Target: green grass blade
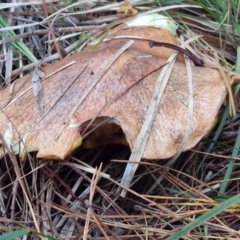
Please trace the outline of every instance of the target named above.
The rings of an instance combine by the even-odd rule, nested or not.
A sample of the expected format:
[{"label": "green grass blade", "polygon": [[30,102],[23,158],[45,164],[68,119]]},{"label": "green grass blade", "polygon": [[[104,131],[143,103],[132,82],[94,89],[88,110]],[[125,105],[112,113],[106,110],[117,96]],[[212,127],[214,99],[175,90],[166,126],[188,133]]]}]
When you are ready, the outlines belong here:
[{"label": "green grass blade", "polygon": [[[231,159],[229,162],[227,170],[224,177],[224,182],[221,183],[221,186],[219,192],[222,194],[224,194],[226,190],[228,183],[228,181],[231,177],[234,165],[235,165],[235,159]],[[232,153],[232,157],[237,157],[238,155],[240,144],[240,129],[239,127],[238,134],[235,144],[234,149]]]},{"label": "green grass blade", "polygon": [[[224,181],[221,185],[219,193],[220,192],[223,195],[226,190],[226,188],[228,184],[228,181],[227,181],[230,177],[232,173],[233,168],[235,163],[235,160],[231,159],[229,162],[228,168],[224,177]],[[228,115],[229,111],[229,105],[225,110],[219,125],[213,139],[213,141],[216,141],[221,133],[224,126],[227,120]],[[240,130],[239,128],[238,134],[234,148],[233,147],[232,157],[237,157],[239,151],[240,143]],[[238,49],[238,50],[237,72],[240,72],[240,60],[239,62],[240,56],[240,46]],[[207,158],[209,156],[206,154],[203,158],[201,164],[198,166],[197,173]],[[216,143],[211,143],[207,151],[207,152],[211,152],[215,144]],[[235,89],[234,94],[235,97],[240,88],[240,84],[238,84]]]},{"label": "green grass blade", "polygon": [[21,230],[17,230],[13,232],[7,233],[1,236],[0,235],[0,240],[15,240],[17,238],[27,234],[31,231],[27,229],[19,229]]},{"label": "green grass blade", "polygon": [[202,215],[192,222],[188,224],[175,234],[167,239],[168,240],[176,240],[180,238],[190,232],[190,231],[203,224],[207,221],[225,210],[238,203],[240,203],[240,194],[238,194],[215,207],[214,207],[206,213]]},{"label": "green grass blade", "polygon": [[[219,192],[222,194],[224,194],[226,190],[227,186],[229,182],[228,180],[230,179],[232,174],[233,168],[235,164],[235,160],[233,159],[232,158],[229,162],[227,170],[224,177],[224,182],[221,183],[221,186]],[[237,157],[239,152],[240,142],[240,129],[239,127],[238,134],[234,147],[232,154],[232,157]],[[238,47],[237,52],[237,68],[236,70],[239,74],[240,70],[240,47]],[[235,88],[234,93],[235,97],[238,92],[240,87],[240,84],[238,84]]]},{"label": "green grass blade", "polygon": [[[25,44],[20,40],[16,40],[16,41],[10,43],[14,46],[14,47],[20,51],[26,56],[33,62],[37,62],[38,60],[36,58]],[[7,23],[4,20],[0,15],[0,28],[4,27],[8,27]],[[9,36],[16,36],[16,35],[13,30],[8,30],[7,32]],[[4,37],[2,34],[2,38]],[[0,35],[1,37],[1,33]]]},{"label": "green grass blade", "polygon": [[205,155],[204,156],[202,160],[197,169],[196,173],[200,170],[202,166],[208,157],[208,154],[207,153],[210,153],[215,145],[214,141],[215,142],[216,142],[222,131],[223,127],[224,127],[229,114],[229,104],[225,109],[220,122],[215,134],[213,138],[213,140],[214,142],[210,144],[210,145],[207,150]]}]

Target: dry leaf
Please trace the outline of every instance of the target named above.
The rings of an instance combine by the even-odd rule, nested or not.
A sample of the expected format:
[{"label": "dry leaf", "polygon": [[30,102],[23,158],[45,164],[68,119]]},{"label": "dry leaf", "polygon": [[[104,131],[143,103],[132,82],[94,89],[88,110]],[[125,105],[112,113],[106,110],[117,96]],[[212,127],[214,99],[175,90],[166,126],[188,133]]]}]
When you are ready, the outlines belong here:
[{"label": "dry leaf", "polygon": [[136,15],[138,12],[138,10],[137,9],[132,7],[131,3],[127,0],[125,0],[123,4],[118,11],[118,14],[128,16]]},{"label": "dry leaf", "polygon": [[[82,136],[86,134],[100,124],[102,129],[90,133],[83,146],[87,147],[98,146],[104,136],[107,138],[111,137],[111,141],[124,144],[128,143],[131,149],[133,148],[145,117],[159,73],[167,58],[173,51],[169,49],[159,48],[152,49],[147,47],[147,43],[142,46],[139,40],[127,50],[121,54],[105,73],[103,69],[109,64],[109,60],[114,57],[116,53],[127,40],[113,40],[100,45],[95,49],[89,49],[50,65],[43,68],[46,77],[42,82],[46,109],[42,115],[36,105],[31,85],[31,79],[29,75],[17,80],[11,96],[8,89],[1,90],[0,99],[0,120],[1,132],[4,136],[8,136],[10,147],[19,142],[18,146],[28,151],[38,151],[37,157],[63,159],[82,144]],[[164,159],[173,156],[178,149],[184,135],[187,119],[188,86],[186,69],[183,62],[177,61],[172,72],[151,131],[150,137],[142,158],[153,159]],[[214,69],[197,67],[192,67],[194,86],[194,112],[191,133],[185,150],[192,148],[213,126],[219,109],[226,94],[225,86],[218,71]],[[129,34],[138,35],[145,31],[144,37],[152,38],[154,40],[167,41],[162,37],[171,38],[162,34],[161,29],[152,28],[144,29],[139,30],[134,29]],[[87,89],[95,80],[97,83],[81,104],[79,99],[86,94]],[[52,75],[51,73],[71,62],[75,60],[74,64]],[[4,152],[3,146],[0,147],[0,155]],[[11,134],[9,135],[9,123],[11,123]],[[91,137],[95,142],[90,142]],[[153,33],[148,29],[152,29]]]}]

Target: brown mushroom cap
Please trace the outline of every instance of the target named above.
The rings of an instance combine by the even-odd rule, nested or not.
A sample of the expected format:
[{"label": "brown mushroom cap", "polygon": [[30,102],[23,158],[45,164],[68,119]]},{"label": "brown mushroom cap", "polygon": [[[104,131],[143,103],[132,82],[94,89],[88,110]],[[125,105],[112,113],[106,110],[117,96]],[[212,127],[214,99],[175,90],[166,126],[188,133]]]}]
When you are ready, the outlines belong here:
[{"label": "brown mushroom cap", "polygon": [[[3,135],[8,127],[9,119],[12,123],[14,135],[12,140],[18,142],[18,132],[22,137],[27,134],[24,144],[27,151],[38,150],[38,157],[64,158],[74,150],[82,142],[79,133],[81,126],[85,122],[98,116],[113,118],[119,123],[131,148],[133,148],[136,138],[140,130],[151,99],[155,84],[165,60],[154,56],[142,57],[141,51],[129,50],[123,53],[100,80],[74,114],[68,123],[68,119],[72,110],[76,105],[80,96],[91,82],[99,75],[100,70],[99,66],[104,66],[118,49],[107,45],[96,50],[85,51],[43,68],[46,75],[72,61],[76,61],[74,64],[46,79],[42,82],[44,87],[46,107],[48,112],[45,117],[38,110],[31,90],[26,92],[0,114],[1,131]],[[187,103],[188,99],[187,76],[185,65],[178,61],[174,67],[155,120],[147,146],[142,157],[149,159],[158,159],[172,157],[178,148],[185,131],[187,119]],[[217,69],[193,67],[194,95],[194,110],[193,123],[190,137],[185,149],[192,148],[211,128],[226,93],[224,84]],[[14,88],[14,94],[31,86],[29,75],[18,80]],[[7,88],[1,91],[1,109],[9,101],[9,92]],[[59,131],[65,126],[63,133]],[[69,90],[64,94],[65,88]]]}]

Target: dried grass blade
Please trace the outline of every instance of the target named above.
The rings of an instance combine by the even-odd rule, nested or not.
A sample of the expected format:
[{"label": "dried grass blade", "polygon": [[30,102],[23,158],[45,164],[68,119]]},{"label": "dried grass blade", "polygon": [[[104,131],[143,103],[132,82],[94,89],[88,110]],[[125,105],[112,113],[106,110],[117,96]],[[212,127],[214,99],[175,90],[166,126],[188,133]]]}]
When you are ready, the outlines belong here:
[{"label": "dried grass blade", "polygon": [[229,78],[225,72],[223,68],[217,60],[209,56],[208,56],[216,65],[218,69],[221,74],[226,87],[229,95],[230,114],[231,116],[235,116],[236,112],[235,103],[234,104],[234,99],[231,86],[231,82],[230,82]]},{"label": "dried grass blade", "polygon": [[[187,143],[190,133],[192,125],[193,118],[193,114],[194,94],[194,89],[192,75],[192,70],[191,65],[189,59],[185,54],[184,56],[186,65],[188,76],[188,104],[188,109],[187,124],[185,133],[183,137],[183,139],[177,152],[165,165],[165,167],[168,167],[173,164],[178,157],[180,155],[184,148]],[[162,180],[163,180],[163,176],[160,176],[156,181],[154,185],[148,190],[148,194],[152,192],[157,185],[159,185]],[[185,42],[181,41],[181,47],[188,48],[189,50],[189,43],[195,39],[189,39]]]},{"label": "dried grass blade", "polygon": [[[25,182],[23,181],[21,172],[17,162],[15,154],[10,150],[9,152],[9,156],[13,164],[14,168],[17,178],[18,179],[23,192],[27,203],[30,210],[33,221],[37,231],[40,232],[40,228],[34,211],[26,189]],[[0,135],[0,139],[2,143],[3,144],[5,149],[9,149],[9,148],[2,135],[1,133]],[[42,236],[41,238],[43,239]]]},{"label": "dried grass blade", "polygon": [[[94,174],[96,170],[92,167],[86,167],[79,164],[71,163],[72,162],[67,162],[63,164],[61,163],[58,164],[60,165],[64,165],[73,167],[77,169],[79,169],[83,171],[85,171],[89,173]],[[109,179],[111,177],[109,176],[111,175],[107,174],[101,172],[100,171],[99,176],[105,178],[105,179]]]},{"label": "dried grass blade", "polygon": [[83,236],[83,240],[87,240],[88,238],[88,232],[90,220],[92,213],[91,215],[92,209],[93,197],[95,192],[96,186],[97,183],[99,179],[99,175],[101,171],[102,167],[102,163],[97,171],[97,167],[92,178],[90,190],[89,201],[87,204],[88,206],[89,204],[88,209],[85,223]]},{"label": "dried grass blade", "polygon": [[192,127],[193,117],[194,93],[194,89],[192,75],[192,70],[189,58],[185,55],[184,54],[187,71],[188,77],[188,104],[187,102],[188,108],[188,114],[187,118],[186,129],[183,139],[177,152],[175,155],[165,166],[169,166],[176,160],[183,150],[186,145],[188,141],[191,129]]},{"label": "dried grass blade", "polygon": [[129,159],[132,163],[128,163],[121,181],[121,185],[125,187],[122,191],[120,195],[122,196],[120,197],[125,197],[127,191],[126,188],[129,188],[130,184],[138,166],[138,162],[140,162],[143,153],[147,143],[151,130],[153,122],[155,118],[158,107],[169,78],[171,73],[171,71],[174,65],[176,56],[177,56],[177,52],[174,52],[170,57],[167,62],[167,63],[163,68],[156,83],[156,84],[151,102],[151,103],[146,114],[146,117],[136,141],[135,145],[132,151],[132,153]]}]

